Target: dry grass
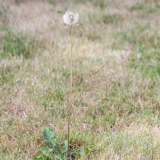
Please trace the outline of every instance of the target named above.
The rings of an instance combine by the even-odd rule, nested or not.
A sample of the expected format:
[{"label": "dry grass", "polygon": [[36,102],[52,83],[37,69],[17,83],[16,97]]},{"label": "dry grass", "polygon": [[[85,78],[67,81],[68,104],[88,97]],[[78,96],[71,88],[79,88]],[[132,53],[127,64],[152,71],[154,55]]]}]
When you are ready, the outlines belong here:
[{"label": "dry grass", "polygon": [[[4,38],[0,45],[0,145],[0,160],[13,160],[32,159],[38,153],[38,149],[43,145],[42,131],[43,127],[49,126],[53,128],[59,141],[66,139],[67,133],[67,121],[66,112],[69,87],[69,71],[68,64],[69,42],[68,29],[64,27],[62,20],[62,16],[65,10],[69,8],[79,12],[80,16],[80,24],[73,33],[74,47],[73,45],[74,62],[73,77],[74,87],[73,91],[74,103],[71,128],[72,128],[71,139],[72,143],[79,147],[80,149],[86,146],[90,148],[90,153],[83,159],[100,160],[123,160],[127,159],[140,160],[160,159],[159,113],[160,105],[160,69],[159,65],[160,57],[160,40],[159,23],[160,17],[159,15],[160,5],[158,1],[144,0],[139,1],[129,0],[122,1],[123,3],[118,0],[101,2],[92,0],[86,2],[82,0],[70,1],[43,1],[39,0],[31,1],[27,0],[17,4],[12,1],[7,0],[5,1],[0,1],[0,39]],[[30,57],[22,55],[24,51],[30,53]],[[19,50],[20,43],[23,47]],[[23,38],[23,42],[18,40]]]}]

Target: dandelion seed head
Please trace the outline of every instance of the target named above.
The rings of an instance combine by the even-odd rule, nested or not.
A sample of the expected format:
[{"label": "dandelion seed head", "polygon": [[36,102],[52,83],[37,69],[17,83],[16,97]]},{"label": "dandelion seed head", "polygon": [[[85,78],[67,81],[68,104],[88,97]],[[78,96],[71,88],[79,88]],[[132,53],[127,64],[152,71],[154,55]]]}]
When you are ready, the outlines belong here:
[{"label": "dandelion seed head", "polygon": [[72,26],[76,24],[78,22],[79,18],[79,14],[77,13],[75,13],[75,14],[69,11],[65,12],[65,14],[63,16],[64,23],[68,26]]}]

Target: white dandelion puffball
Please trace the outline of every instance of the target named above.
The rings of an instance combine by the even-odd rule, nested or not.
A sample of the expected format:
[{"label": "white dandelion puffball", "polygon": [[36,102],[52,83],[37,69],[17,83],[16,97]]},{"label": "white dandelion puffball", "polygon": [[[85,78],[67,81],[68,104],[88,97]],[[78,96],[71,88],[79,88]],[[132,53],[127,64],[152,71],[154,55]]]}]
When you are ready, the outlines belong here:
[{"label": "white dandelion puffball", "polygon": [[63,16],[64,23],[68,26],[72,26],[76,24],[78,22],[79,18],[79,14],[77,13],[75,13],[75,14],[69,11],[65,12],[65,14]]}]

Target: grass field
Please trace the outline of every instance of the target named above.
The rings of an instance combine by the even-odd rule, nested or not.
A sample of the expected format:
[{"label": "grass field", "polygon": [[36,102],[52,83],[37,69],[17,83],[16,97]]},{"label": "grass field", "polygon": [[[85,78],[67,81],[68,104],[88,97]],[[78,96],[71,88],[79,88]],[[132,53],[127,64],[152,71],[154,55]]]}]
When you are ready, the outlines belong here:
[{"label": "grass field", "polygon": [[44,127],[52,127],[60,143],[67,138],[67,110],[69,87],[69,71],[68,56],[70,47],[69,38],[69,32],[63,23],[62,17],[64,13],[68,9],[79,13],[80,17],[79,25],[73,29],[73,100],[74,102],[72,111],[71,124],[71,143],[77,152],[88,146],[90,150],[82,160],[156,160],[160,159],[160,1],[156,0],[59,0],[0,0],[0,160],[32,160],[38,153],[39,148],[45,144],[42,133]]}]

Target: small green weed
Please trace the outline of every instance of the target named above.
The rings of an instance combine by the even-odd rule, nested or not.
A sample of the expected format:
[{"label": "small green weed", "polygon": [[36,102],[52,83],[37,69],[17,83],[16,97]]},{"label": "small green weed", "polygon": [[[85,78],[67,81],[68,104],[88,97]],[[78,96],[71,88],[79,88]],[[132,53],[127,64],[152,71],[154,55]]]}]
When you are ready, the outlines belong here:
[{"label": "small green weed", "polygon": [[[44,128],[43,135],[44,139],[46,143],[46,146],[43,147],[39,149],[39,155],[35,157],[35,160],[67,160],[67,153],[68,143],[66,139],[62,144],[58,143],[57,144],[57,139],[52,129],[50,128]],[[81,157],[85,156],[89,151],[89,148],[87,147],[85,147],[78,155]],[[71,156],[72,158],[70,159],[74,160],[75,159],[75,155],[74,154],[76,153],[73,153],[73,155],[71,151]],[[74,149],[75,151],[75,148]]]},{"label": "small green weed", "polygon": [[43,147],[39,150],[39,154],[41,154],[34,159],[39,160],[47,160],[51,159],[56,160],[64,160],[66,159],[67,151],[67,141],[64,141],[62,148],[59,148],[58,144],[57,146],[57,140],[53,131],[51,128],[45,128],[43,132],[43,136],[45,141],[47,145],[48,146]]}]

